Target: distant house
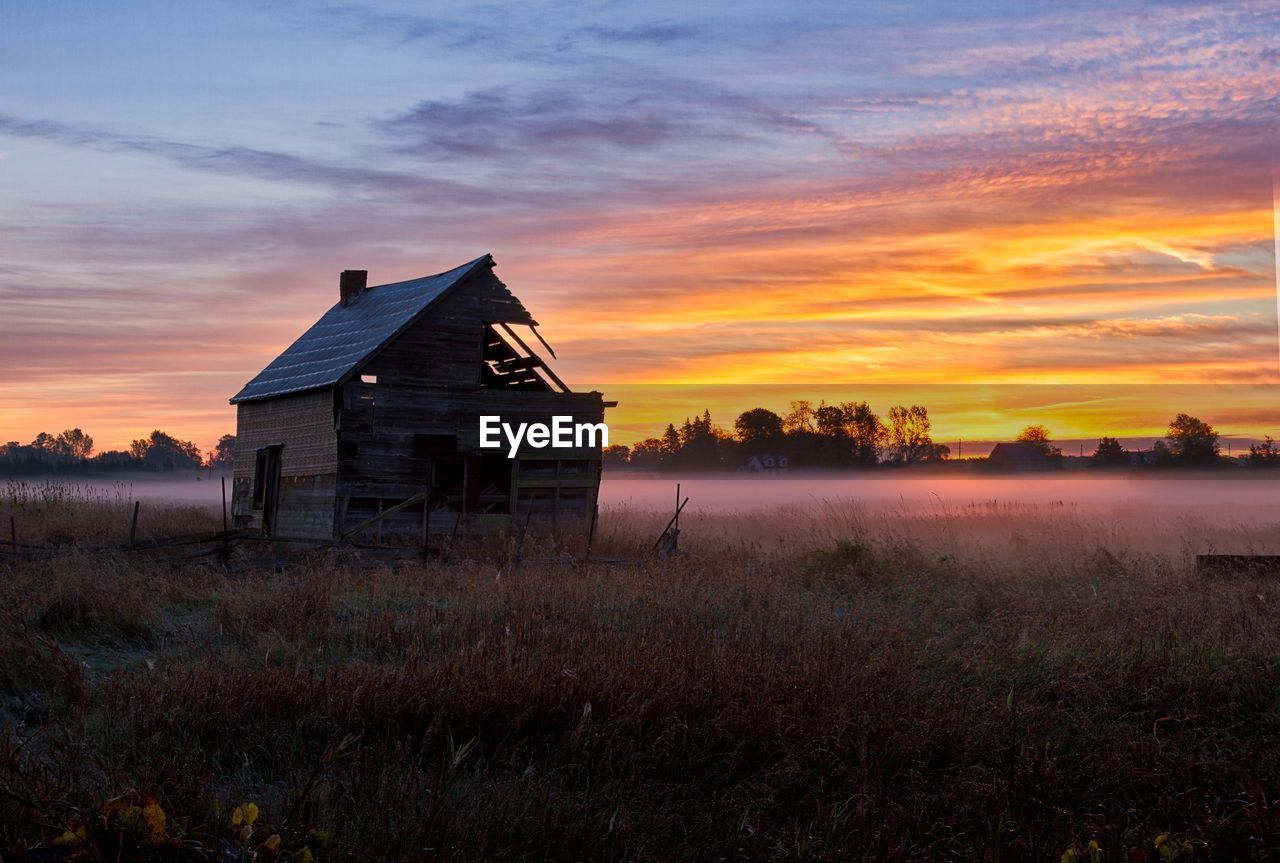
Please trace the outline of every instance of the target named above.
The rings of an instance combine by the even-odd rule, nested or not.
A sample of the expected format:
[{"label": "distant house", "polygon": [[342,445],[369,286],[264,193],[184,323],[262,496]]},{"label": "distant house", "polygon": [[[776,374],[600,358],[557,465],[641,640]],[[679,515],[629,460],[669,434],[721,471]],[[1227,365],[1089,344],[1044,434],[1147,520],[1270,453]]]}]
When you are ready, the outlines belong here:
[{"label": "distant house", "polygon": [[790,461],[786,455],[774,454],[754,455],[746,464],[738,468],[738,473],[759,474],[770,474],[788,471]]},{"label": "distant house", "polygon": [[480,416],[500,416],[503,423],[548,423],[553,416],[569,416],[576,423],[600,423],[608,406],[599,392],[572,393],[516,331],[523,326],[539,341],[534,318],[494,273],[493,257],[486,255],[445,273],[368,288],[366,271],[344,271],[340,280],[338,302],[230,400],[238,408],[232,507],[235,525],[275,536],[321,540],[383,540],[424,538],[429,534],[489,532],[534,521],[585,529],[595,509],[600,474],[601,440],[576,442],[577,449],[521,447],[512,459],[505,441],[500,448],[480,448]]},{"label": "distant house", "polygon": [[1004,471],[1015,472],[1046,470],[1053,466],[1048,456],[1034,443],[1018,441],[997,443],[987,458],[988,465]]}]

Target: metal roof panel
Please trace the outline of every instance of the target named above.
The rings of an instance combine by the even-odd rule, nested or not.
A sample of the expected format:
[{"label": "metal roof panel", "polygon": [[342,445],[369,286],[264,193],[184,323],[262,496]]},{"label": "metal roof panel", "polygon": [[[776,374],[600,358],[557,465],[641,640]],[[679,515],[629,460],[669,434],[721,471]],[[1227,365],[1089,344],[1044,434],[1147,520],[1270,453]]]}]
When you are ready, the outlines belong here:
[{"label": "metal roof panel", "polygon": [[345,306],[336,304],[230,400],[232,404],[284,395],[337,384],[361,362],[384,345],[422,312],[482,265],[493,266],[492,257],[487,254],[457,268],[435,275],[364,289]]}]

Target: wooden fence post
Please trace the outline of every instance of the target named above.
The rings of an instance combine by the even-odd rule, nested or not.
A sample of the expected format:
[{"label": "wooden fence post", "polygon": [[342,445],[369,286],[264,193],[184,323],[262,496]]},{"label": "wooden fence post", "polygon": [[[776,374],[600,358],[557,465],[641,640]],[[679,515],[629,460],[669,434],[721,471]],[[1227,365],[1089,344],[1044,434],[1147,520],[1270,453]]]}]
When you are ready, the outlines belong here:
[{"label": "wooden fence post", "polygon": [[675,493],[675,504],[674,527],[672,535],[671,552],[676,552],[678,548],[678,540],[680,531],[679,520],[680,512],[682,508],[680,501],[681,485],[677,482]]},{"label": "wooden fence post", "polygon": [[132,550],[134,546],[140,506],[140,501],[135,501],[135,505],[133,511],[130,531],[129,536],[129,549]]}]

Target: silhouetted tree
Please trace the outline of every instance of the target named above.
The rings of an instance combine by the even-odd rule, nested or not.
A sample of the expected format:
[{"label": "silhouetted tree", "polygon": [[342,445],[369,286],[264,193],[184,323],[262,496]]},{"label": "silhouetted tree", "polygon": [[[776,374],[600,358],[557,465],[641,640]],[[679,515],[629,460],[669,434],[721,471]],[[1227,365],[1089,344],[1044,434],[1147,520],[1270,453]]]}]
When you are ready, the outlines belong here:
[{"label": "silhouetted tree", "polygon": [[135,440],[131,443],[130,452],[145,468],[153,470],[171,470],[184,468],[197,467],[201,464],[200,451],[192,442],[179,440],[159,430],[154,430],[148,438]]},{"label": "silhouetted tree", "polygon": [[12,472],[36,473],[53,471],[60,472],[84,467],[93,448],[93,439],[78,429],[67,429],[57,436],[41,431],[30,444],[24,446],[13,440],[0,448],[0,468]]},{"label": "silhouetted tree", "polygon": [[96,468],[117,470],[126,469],[137,469],[142,465],[130,452],[118,450],[111,450],[100,453],[94,457],[91,463]]},{"label": "silhouetted tree", "polygon": [[917,463],[941,455],[934,446],[930,434],[931,424],[926,407],[915,405],[908,407],[899,405],[889,408],[889,449],[892,460],[905,464]]},{"label": "silhouetted tree", "polygon": [[665,459],[665,446],[663,441],[657,438],[650,438],[637,442],[632,448],[629,460],[631,466],[638,469],[651,470],[657,469],[663,466]]},{"label": "silhouetted tree", "polygon": [[739,415],[734,424],[737,437],[747,451],[754,453],[767,452],[780,446],[783,438],[783,420],[777,413],[764,408],[754,408]]},{"label": "silhouetted tree", "polygon": [[888,429],[865,401],[857,403],[843,403],[841,407],[844,418],[844,427],[849,438],[852,460],[855,465],[870,466],[876,464],[889,434]]},{"label": "silhouetted tree", "polygon": [[1217,463],[1219,455],[1219,436],[1212,426],[1197,418],[1181,412],[1170,422],[1166,436],[1170,454],[1175,462],[1191,465],[1203,465]]},{"label": "silhouetted tree", "polygon": [[1249,463],[1256,466],[1269,467],[1280,467],[1280,450],[1271,436],[1265,436],[1263,444],[1250,446]]},{"label": "silhouetted tree", "polygon": [[1044,455],[1053,458],[1062,456],[1061,449],[1052,444],[1049,431],[1044,425],[1029,425],[1020,432],[1016,438],[1017,441],[1034,444]]},{"label": "silhouetted tree", "polygon": [[234,450],[236,439],[235,435],[226,434],[220,437],[213,451],[209,453],[208,462],[210,467],[229,468],[233,465]]},{"label": "silhouetted tree", "polygon": [[865,402],[848,402],[832,405],[822,402],[815,408],[810,407],[806,423],[799,424],[802,428],[807,424],[811,431],[797,431],[793,435],[798,447],[808,450],[819,465],[831,467],[868,466],[876,464],[888,432],[880,419]]},{"label": "silhouetted tree", "polygon": [[631,449],[624,445],[618,445],[616,444],[605,447],[602,452],[602,466],[606,468],[610,468],[614,469],[627,467],[630,459]]},{"label": "silhouetted tree", "polygon": [[1099,441],[1098,445],[1093,454],[1094,464],[1101,466],[1110,466],[1127,465],[1129,461],[1128,453],[1116,438],[1103,436]]},{"label": "silhouetted tree", "polygon": [[82,461],[87,460],[94,448],[93,438],[78,428],[63,430],[56,440],[55,447],[61,452],[75,460]]},{"label": "silhouetted tree", "polygon": [[661,440],[661,447],[664,460],[673,464],[675,459],[678,456],[681,444],[681,440],[679,434],[673,424],[669,423],[664,431]]},{"label": "silhouetted tree", "polygon": [[816,430],[813,406],[808,400],[799,400],[790,402],[791,409],[783,419],[784,431],[789,435],[813,434]]},{"label": "silhouetted tree", "polygon": [[57,450],[57,438],[54,436],[42,431],[33,440],[30,445],[34,449],[53,455]]},{"label": "silhouetted tree", "polygon": [[719,466],[731,439],[725,431],[714,425],[709,410],[705,410],[702,416],[686,419],[678,432],[678,445],[675,451],[675,464],[681,467],[703,469]]}]

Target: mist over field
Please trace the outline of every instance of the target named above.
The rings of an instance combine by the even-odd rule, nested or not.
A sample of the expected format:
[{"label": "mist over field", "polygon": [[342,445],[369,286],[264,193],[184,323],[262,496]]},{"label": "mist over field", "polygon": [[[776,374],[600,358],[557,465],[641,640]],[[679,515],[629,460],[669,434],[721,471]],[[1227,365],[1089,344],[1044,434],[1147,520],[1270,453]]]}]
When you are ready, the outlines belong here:
[{"label": "mist over field", "polygon": [[[207,860],[219,847],[244,859],[321,860],[428,859],[805,860],[1262,860],[1280,838],[1276,793],[1280,677],[1277,580],[1254,572],[1207,579],[1192,560],[1201,551],[1276,552],[1274,482],[1178,478],[1173,480],[683,479],[682,491],[703,503],[682,516],[679,554],[653,552],[675,492],[671,480],[610,480],[590,561],[579,537],[503,537],[389,565],[361,558],[362,550],[275,552],[239,547],[227,557],[146,543],[220,526],[209,479],[72,489],[56,483],[10,483],[0,496],[0,511],[14,514],[22,546],[0,558],[0,595],[9,625],[0,628],[0,787],[0,847],[92,851],[14,860]],[[139,498],[138,552],[122,545]]]},{"label": "mist over field", "polygon": [[[601,486],[598,532],[606,538],[620,524],[658,537],[675,506],[676,484],[689,503],[681,514],[681,548],[699,549],[727,541],[751,549],[800,549],[842,542],[852,533],[881,542],[903,542],[939,554],[962,554],[977,559],[1072,553],[1087,557],[1095,552],[1157,554],[1188,563],[1197,553],[1280,554],[1280,480],[1267,474],[1227,477],[1207,472],[1176,475],[1046,476],[961,477],[923,474],[911,476],[817,474],[761,477],[606,475]],[[22,481],[8,487],[29,489],[36,499],[44,487],[110,508],[119,513],[106,532],[118,542],[126,535],[133,501],[142,501],[140,524],[145,528],[153,512],[175,505],[194,506],[216,524],[222,489],[218,475],[167,477],[141,474],[125,480],[66,483],[53,479]],[[32,516],[23,512],[18,521],[28,523]]]},{"label": "mist over field", "polygon": [[[892,503],[930,507],[960,507],[993,504],[1051,504],[1120,515],[1127,511],[1202,510],[1204,518],[1216,521],[1248,515],[1280,523],[1280,476],[1258,475],[1225,477],[1214,473],[1155,476],[1129,475],[1047,477],[1043,475],[965,477],[919,474],[910,476],[805,474],[763,477],[666,474],[660,477],[640,475],[612,475],[607,471],[599,489],[602,509],[621,506],[644,510],[666,510],[672,507],[677,482],[690,501],[686,512],[739,512],[802,504],[835,504],[843,502]],[[88,493],[133,499],[218,504],[222,496],[218,473],[196,479],[189,475],[162,477],[144,474],[118,479],[75,479],[69,484]],[[33,484],[64,479],[27,479]]]}]

